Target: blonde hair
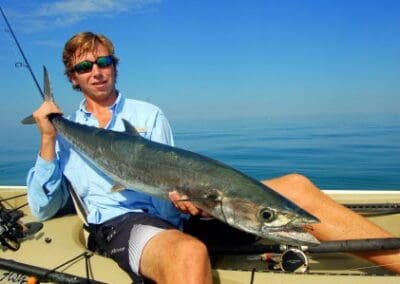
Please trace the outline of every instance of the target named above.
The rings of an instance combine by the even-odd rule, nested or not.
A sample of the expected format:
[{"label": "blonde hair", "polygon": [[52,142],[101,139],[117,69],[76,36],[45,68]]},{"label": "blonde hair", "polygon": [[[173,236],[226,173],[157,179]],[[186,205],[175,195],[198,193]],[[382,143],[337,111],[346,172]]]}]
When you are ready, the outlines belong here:
[{"label": "blonde hair", "polygon": [[[113,43],[106,37],[101,34],[96,34],[92,32],[81,32],[76,34],[66,42],[63,50],[62,59],[64,64],[65,70],[64,72],[70,81],[71,70],[74,65],[74,58],[86,53],[96,52],[97,46],[100,45],[104,46],[107,49],[108,53],[114,57],[115,76],[117,75],[117,71],[116,67],[119,61],[117,57],[115,57],[115,51]],[[73,88],[79,90],[79,86],[73,86]]]}]

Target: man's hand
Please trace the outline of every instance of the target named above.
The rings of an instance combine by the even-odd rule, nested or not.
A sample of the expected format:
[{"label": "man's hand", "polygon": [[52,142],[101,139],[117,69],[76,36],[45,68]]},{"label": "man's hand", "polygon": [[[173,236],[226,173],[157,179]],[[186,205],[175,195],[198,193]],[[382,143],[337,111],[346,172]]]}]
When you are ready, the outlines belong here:
[{"label": "man's hand", "polygon": [[54,127],[49,120],[48,117],[50,114],[55,113],[62,114],[62,112],[59,108],[54,102],[55,101],[45,101],[33,114],[33,116],[36,122],[42,137],[44,138],[53,139],[56,137],[56,133],[57,133]]},{"label": "man's hand", "polygon": [[37,126],[41,134],[40,156],[44,159],[50,161],[55,158],[55,145],[57,132],[56,130],[48,118],[49,115],[53,113],[62,114],[62,112],[56,104],[52,101],[46,101],[32,114],[37,124]]},{"label": "man's hand", "polygon": [[198,216],[208,218],[212,217],[211,215],[197,207],[191,202],[188,200],[187,196],[183,196],[179,195],[180,194],[175,191],[171,191],[173,192],[169,192],[169,197],[172,202],[177,209],[184,213],[190,214],[194,216]]}]

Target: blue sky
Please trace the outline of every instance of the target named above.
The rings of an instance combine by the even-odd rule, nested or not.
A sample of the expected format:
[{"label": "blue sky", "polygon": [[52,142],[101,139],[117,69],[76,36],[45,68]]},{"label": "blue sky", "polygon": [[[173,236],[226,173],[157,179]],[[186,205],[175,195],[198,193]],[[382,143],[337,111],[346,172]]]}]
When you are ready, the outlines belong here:
[{"label": "blue sky", "polygon": [[[80,94],[72,90],[63,73],[61,54],[64,42],[77,32],[88,30],[105,34],[115,42],[117,55],[120,59],[118,89],[128,97],[149,101],[161,107],[172,121],[204,119],[205,117],[243,120],[260,117],[264,118],[284,116],[366,114],[400,114],[400,1],[376,0],[279,0],[148,0],[96,1],[74,0],[46,1],[0,1],[38,79],[42,81],[42,65],[46,65],[49,71],[56,100],[66,113],[71,112],[81,99]],[[20,119],[40,105],[40,97],[28,72],[22,68],[14,68],[15,62],[22,60],[8,33],[0,32],[0,73],[2,80],[2,104],[0,108],[0,127],[18,124]],[[0,26],[4,31],[5,25],[1,19]]]}]

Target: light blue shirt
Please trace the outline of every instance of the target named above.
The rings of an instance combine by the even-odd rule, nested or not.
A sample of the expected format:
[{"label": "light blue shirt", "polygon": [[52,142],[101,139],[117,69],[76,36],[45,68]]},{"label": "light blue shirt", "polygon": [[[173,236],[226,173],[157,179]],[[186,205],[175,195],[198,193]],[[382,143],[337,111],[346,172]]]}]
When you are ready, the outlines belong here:
[{"label": "light blue shirt", "polygon": [[[52,161],[47,161],[38,156],[34,167],[29,171],[27,179],[28,193],[28,201],[33,215],[40,220],[48,219],[55,215],[66,203],[69,197],[65,182],[65,177],[68,179],[85,204],[88,211],[87,222],[94,224],[99,224],[117,216],[130,212],[148,212],[168,221],[181,228],[182,214],[173,206],[171,202],[137,192],[133,190],[124,190],[120,192],[112,192],[111,189],[114,183],[111,179],[85,160],[62,136],[58,136],[56,143],[56,158]],[[116,101],[110,108],[112,115],[110,122],[105,128],[117,131],[125,131],[122,118],[130,122],[144,138],[173,146],[174,145],[172,132],[168,122],[162,111],[154,105],[145,102],[124,98],[120,93]],[[82,101],[80,107],[69,119],[78,123],[98,127],[98,121],[85,107],[85,101]]]}]

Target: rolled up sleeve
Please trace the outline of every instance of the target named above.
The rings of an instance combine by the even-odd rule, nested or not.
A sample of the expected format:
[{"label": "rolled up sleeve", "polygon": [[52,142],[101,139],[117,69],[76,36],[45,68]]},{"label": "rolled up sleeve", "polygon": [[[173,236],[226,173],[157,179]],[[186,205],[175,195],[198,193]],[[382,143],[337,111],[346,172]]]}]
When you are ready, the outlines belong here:
[{"label": "rolled up sleeve", "polygon": [[63,207],[68,199],[68,193],[65,186],[65,181],[60,170],[57,160],[47,161],[43,159],[38,155],[35,165],[29,172],[27,177],[28,197],[28,202],[33,215],[39,220],[43,220],[48,219],[55,215],[59,209]]}]

